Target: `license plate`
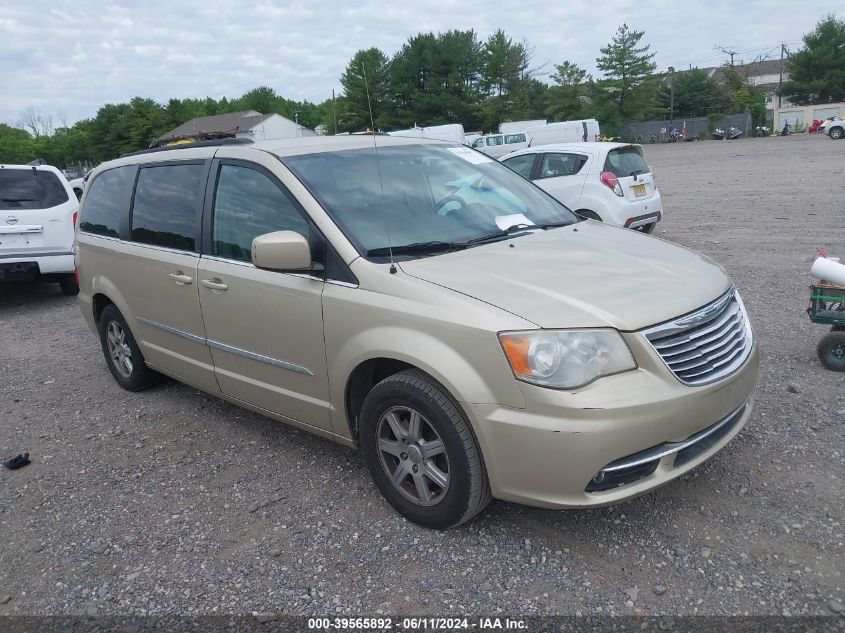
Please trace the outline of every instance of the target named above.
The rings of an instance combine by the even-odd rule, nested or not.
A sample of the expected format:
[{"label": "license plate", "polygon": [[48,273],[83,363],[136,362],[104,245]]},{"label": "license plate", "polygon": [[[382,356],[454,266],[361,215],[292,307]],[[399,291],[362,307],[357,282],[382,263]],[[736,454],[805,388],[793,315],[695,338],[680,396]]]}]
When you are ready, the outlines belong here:
[{"label": "license plate", "polygon": [[633,192],[636,197],[642,197],[646,195],[646,186],[643,184],[633,185]]}]

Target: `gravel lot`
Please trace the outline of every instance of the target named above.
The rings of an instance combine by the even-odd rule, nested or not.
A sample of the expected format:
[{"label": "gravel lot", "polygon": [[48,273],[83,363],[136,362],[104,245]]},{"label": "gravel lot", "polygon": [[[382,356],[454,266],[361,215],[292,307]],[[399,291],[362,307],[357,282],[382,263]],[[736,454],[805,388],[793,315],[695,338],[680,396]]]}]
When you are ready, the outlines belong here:
[{"label": "gravel lot", "polygon": [[845,257],[845,217],[841,188],[821,184],[842,168],[845,142],[798,134],[791,137],[646,146],[667,210],[657,235],[699,250],[726,266],[744,295],[764,357],[756,411],[742,434],[706,465],[659,491],[617,507],[585,511],[548,511],[495,502],[473,523],[445,533],[428,531],[402,520],[377,493],[357,453],[235,407],[174,382],[137,395],[120,390],[108,373],[96,337],[85,328],[76,302],[51,285],[0,287],[0,457],[30,451],[34,463],[19,472],[0,469],[0,614],[166,614],[280,612],[294,614],[694,614],[845,614],[845,376],[823,370],[814,349],[825,328],[810,324],[804,311],[816,245]]}]

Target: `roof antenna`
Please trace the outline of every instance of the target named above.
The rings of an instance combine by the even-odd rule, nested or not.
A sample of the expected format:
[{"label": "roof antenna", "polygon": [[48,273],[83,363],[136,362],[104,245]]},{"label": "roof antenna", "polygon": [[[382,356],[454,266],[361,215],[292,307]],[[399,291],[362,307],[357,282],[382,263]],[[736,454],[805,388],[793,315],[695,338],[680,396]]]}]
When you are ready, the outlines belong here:
[{"label": "roof antenna", "polygon": [[371,122],[371,130],[373,137],[373,141],[376,158],[381,196],[382,207],[385,213],[390,264],[390,273],[395,274],[397,270],[393,257],[389,212],[386,208],[384,202],[384,195],[382,175],[380,169],[380,164],[376,139],[376,132],[370,98],[366,73],[364,64],[362,61],[362,74],[364,82],[368,105],[368,109]]}]

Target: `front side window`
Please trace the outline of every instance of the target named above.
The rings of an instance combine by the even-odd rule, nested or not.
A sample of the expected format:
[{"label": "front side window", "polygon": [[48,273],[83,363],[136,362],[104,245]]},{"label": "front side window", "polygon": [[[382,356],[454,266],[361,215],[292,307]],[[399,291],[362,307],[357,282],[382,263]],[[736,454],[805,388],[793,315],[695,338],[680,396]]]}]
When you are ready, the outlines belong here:
[{"label": "front side window", "polygon": [[396,145],[383,147],[287,156],[281,159],[317,199],[362,255],[380,257],[379,251],[384,248],[434,242],[465,244],[476,238],[486,238],[514,225],[574,223],[577,217],[556,200],[499,162],[462,146],[434,145]]},{"label": "front side window", "polygon": [[528,180],[530,177],[535,158],[535,154],[525,154],[502,161],[505,165]]},{"label": "front side window", "polygon": [[124,218],[128,216],[136,169],[135,165],[130,165],[109,170],[102,173],[89,185],[85,202],[80,211],[80,218],[79,222],[80,230],[104,236],[119,237],[121,224]]},{"label": "front side window", "polygon": [[50,171],[28,168],[22,169],[0,168],[0,210],[22,210],[45,209],[57,206],[69,200],[66,190],[56,174]]},{"label": "front side window", "polygon": [[215,197],[212,236],[212,251],[215,256],[251,262],[252,239],[262,234],[285,230],[293,231],[309,237],[309,225],[282,189],[266,175],[252,168],[224,164],[220,168]]},{"label": "front side window", "polygon": [[196,244],[196,236],[198,231],[202,181],[205,168],[203,164],[185,164],[181,165],[166,165],[142,168],[138,176],[131,222],[131,240],[138,242],[181,250],[194,251]]},{"label": "front side window", "polygon": [[586,161],[586,157],[578,154],[560,153],[546,153],[543,157],[540,168],[539,178],[549,178],[574,175],[578,173]]},{"label": "front side window", "polygon": [[476,148],[476,149],[484,146],[484,143],[485,139],[483,138],[479,138],[472,142],[472,143],[471,147]]}]

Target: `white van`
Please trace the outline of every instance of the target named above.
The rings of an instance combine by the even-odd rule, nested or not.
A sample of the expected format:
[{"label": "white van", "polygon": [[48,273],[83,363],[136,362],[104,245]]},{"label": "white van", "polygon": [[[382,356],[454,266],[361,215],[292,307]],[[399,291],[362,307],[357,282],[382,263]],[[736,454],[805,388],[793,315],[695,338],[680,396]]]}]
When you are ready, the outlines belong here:
[{"label": "white van", "polygon": [[521,133],[485,135],[474,140],[470,146],[495,158],[498,158],[508,153],[529,147],[531,140],[526,134]]},{"label": "white van", "polygon": [[596,141],[600,134],[600,129],[598,121],[594,119],[558,122],[541,126],[531,127],[525,130],[525,134],[531,138],[530,145],[534,146],[561,143],[586,142]]}]

